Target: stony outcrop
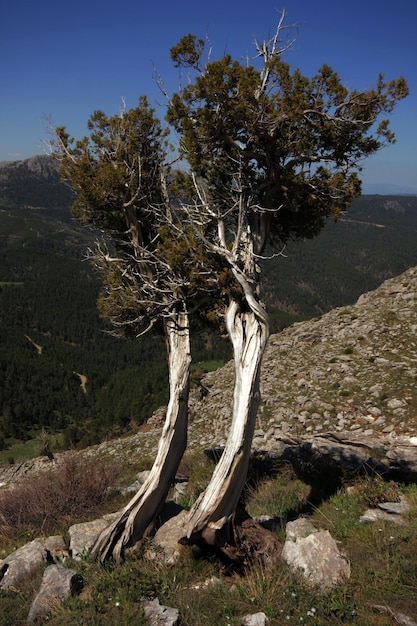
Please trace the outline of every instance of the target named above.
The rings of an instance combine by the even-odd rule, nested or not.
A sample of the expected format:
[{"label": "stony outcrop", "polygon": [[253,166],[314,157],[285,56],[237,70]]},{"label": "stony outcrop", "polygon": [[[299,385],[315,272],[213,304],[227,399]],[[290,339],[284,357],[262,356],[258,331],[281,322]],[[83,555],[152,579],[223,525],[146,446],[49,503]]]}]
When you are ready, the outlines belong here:
[{"label": "stony outcrop", "polygon": [[[404,442],[417,434],[417,399],[414,392],[417,369],[417,268],[411,268],[400,276],[385,282],[375,291],[361,296],[355,305],[335,309],[319,318],[296,324],[271,337],[264,357],[261,381],[262,393],[262,404],[258,420],[258,439],[253,443],[256,448],[261,438],[272,438],[278,434],[289,436],[313,435],[328,432],[358,434],[377,439]],[[197,391],[192,397],[191,408],[194,421],[198,423],[210,417],[210,428],[218,443],[225,439],[232,406],[233,368],[231,362],[223,369],[209,374],[202,380],[209,393],[202,399]]]}]

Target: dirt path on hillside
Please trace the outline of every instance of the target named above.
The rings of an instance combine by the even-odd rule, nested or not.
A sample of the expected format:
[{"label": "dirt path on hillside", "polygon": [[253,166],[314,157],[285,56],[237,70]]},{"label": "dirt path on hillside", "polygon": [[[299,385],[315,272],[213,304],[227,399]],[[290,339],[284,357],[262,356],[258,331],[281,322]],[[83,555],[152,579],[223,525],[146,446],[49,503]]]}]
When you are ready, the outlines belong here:
[{"label": "dirt path on hillside", "polygon": [[76,372],[73,373],[80,379],[80,385],[84,393],[87,394],[87,387],[86,387],[88,380],[88,378],[84,375],[80,373]]},{"label": "dirt path on hillside", "polygon": [[25,335],[25,337],[36,349],[39,355],[42,355],[43,348],[41,345],[37,344],[27,335]]}]

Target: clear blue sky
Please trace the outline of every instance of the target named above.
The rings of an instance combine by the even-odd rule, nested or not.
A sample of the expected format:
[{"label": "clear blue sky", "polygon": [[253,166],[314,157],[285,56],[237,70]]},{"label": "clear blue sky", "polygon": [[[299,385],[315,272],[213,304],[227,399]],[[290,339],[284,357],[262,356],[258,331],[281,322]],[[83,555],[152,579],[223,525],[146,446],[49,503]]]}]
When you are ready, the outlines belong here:
[{"label": "clear blue sky", "polygon": [[164,101],[153,79],[154,66],[161,74],[169,90],[176,90],[177,74],[170,61],[169,51],[182,35],[192,32],[203,38],[207,32],[213,44],[213,58],[227,51],[237,57],[253,53],[253,36],[261,39],[274,32],[278,17],[277,9],[287,9],[287,23],[298,23],[298,36],[293,48],[284,58],[293,68],[298,67],[307,75],[312,75],[324,63],[331,64],[348,87],[362,89],[372,85],[381,71],[388,80],[403,75],[409,82],[410,96],[399,104],[390,121],[398,143],[383,150],[367,162],[363,176],[364,184],[390,183],[417,190],[417,3],[413,0],[353,0],[345,3],[326,0],[294,0],[282,5],[276,0],[146,0],[126,0],[119,2],[104,0],[39,0],[33,3],[26,0],[12,0],[3,5],[0,21],[0,51],[2,62],[0,85],[0,161],[22,159],[42,153],[42,143],[48,138],[43,119],[50,115],[54,125],[65,125],[72,136],[78,138],[86,134],[86,121],[94,110],[103,109],[107,114],[118,113],[122,96],[128,108],[136,106],[138,95],[146,93],[153,104]]}]

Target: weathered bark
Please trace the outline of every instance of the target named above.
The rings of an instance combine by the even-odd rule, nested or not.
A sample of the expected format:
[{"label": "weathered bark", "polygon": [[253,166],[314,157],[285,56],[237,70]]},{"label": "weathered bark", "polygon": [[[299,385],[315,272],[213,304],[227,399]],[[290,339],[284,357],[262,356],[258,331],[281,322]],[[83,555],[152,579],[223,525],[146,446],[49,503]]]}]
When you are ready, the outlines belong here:
[{"label": "weathered bark", "polygon": [[208,486],[190,510],[188,531],[184,542],[194,542],[201,538],[208,544],[220,546],[229,543],[231,535],[236,535],[233,531],[227,530],[227,526],[232,522],[247,476],[251,448],[260,398],[260,372],[262,359],[269,334],[269,325],[267,315],[258,302],[255,310],[251,309],[244,310],[239,302],[232,301],[226,313],[226,324],[233,346],[235,369],[234,404],[232,422],[225,448]]},{"label": "weathered bark", "polygon": [[123,510],[117,520],[102,532],[92,549],[92,554],[103,560],[110,558],[120,561],[126,548],[132,547],[149,532],[166,499],[187,444],[188,411],[189,371],[191,360],[188,315],[182,311],[166,321],[165,326],[167,341],[170,390],[170,398],[156,458],[148,477],[139,490]]}]

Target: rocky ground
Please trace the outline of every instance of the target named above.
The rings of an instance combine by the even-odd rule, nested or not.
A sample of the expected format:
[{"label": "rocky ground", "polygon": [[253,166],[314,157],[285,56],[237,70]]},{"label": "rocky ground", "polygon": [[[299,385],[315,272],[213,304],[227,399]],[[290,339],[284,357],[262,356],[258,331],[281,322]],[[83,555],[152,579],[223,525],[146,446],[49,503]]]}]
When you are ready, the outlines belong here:
[{"label": "rocky ground", "polygon": [[[296,324],[271,338],[263,361],[262,380],[262,404],[259,416],[259,429],[296,435],[320,433],[327,431],[343,431],[377,437],[409,437],[417,434],[417,268],[412,268],[399,277],[386,281],[375,291],[362,295],[355,305],[335,309],[319,318]],[[230,417],[233,371],[230,363],[223,369],[208,375],[203,382],[210,392],[202,401],[194,397],[191,404],[191,411],[195,424],[210,423],[209,431],[221,439]]]}]

